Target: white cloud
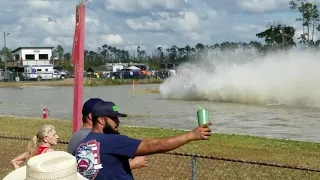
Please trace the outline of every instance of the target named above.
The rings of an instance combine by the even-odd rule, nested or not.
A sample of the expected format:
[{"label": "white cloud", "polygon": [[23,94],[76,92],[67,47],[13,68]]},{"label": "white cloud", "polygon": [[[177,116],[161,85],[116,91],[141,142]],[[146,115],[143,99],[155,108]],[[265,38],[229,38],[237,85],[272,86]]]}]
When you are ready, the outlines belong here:
[{"label": "white cloud", "polygon": [[49,46],[56,46],[62,43],[58,41],[53,39],[52,37],[46,37],[44,40],[44,45]]},{"label": "white cloud", "polygon": [[153,16],[157,16],[157,15],[161,17],[162,18],[170,18],[170,13],[168,12],[151,12],[152,17]]},{"label": "white cloud", "polygon": [[190,31],[197,30],[195,29],[201,28],[200,25],[200,20],[198,16],[193,12],[185,12],[183,22],[183,26],[185,30]]},{"label": "white cloud", "polygon": [[128,19],[125,21],[127,25],[131,28],[135,30],[161,30],[162,28],[160,24],[151,20],[151,19],[147,17],[142,17],[144,18],[136,19]]},{"label": "white cloud", "polygon": [[50,5],[52,5],[50,1],[46,1],[40,0],[36,1],[32,0],[27,0],[28,5],[32,8],[38,9],[42,9],[42,8],[44,9],[48,9],[53,6]]},{"label": "white cloud", "polygon": [[263,12],[268,11],[275,10],[279,8],[283,8],[285,4],[289,9],[288,5],[289,1],[287,0],[238,0],[237,3],[238,6],[243,9],[246,10],[253,12]]},{"label": "white cloud", "polygon": [[174,31],[181,32],[185,31],[190,32],[198,30],[202,28],[203,23],[206,23],[200,19],[197,15],[197,14],[191,11],[185,11],[187,12],[181,11],[180,13],[179,11],[179,16],[175,17],[166,17],[157,21],[160,25],[167,29],[170,29]]},{"label": "white cloud", "polygon": [[124,43],[124,39],[118,34],[109,34],[107,35],[103,35],[102,34],[101,39],[107,43],[105,44],[114,45],[122,45]]},{"label": "white cloud", "polygon": [[18,25],[15,26],[12,30],[16,32],[22,31],[23,30],[23,26],[22,26],[18,24]]},{"label": "white cloud", "polygon": [[[135,30],[159,30],[168,29],[179,32],[192,32],[201,29],[204,22],[197,16],[197,14],[191,11],[188,11],[184,12],[182,11],[177,13],[180,15],[171,18],[169,14],[162,13],[158,13],[157,15],[159,15],[160,14],[162,18],[158,20],[153,20],[149,17],[144,17],[133,19],[128,19],[126,20],[126,24],[131,28]],[[156,15],[156,13],[152,14]]]},{"label": "white cloud", "polygon": [[40,31],[44,31],[49,34],[51,35],[72,36],[74,31],[74,26],[75,20],[74,16],[65,17],[61,18],[57,18],[53,20],[50,20],[50,16],[45,15],[41,15],[37,17],[22,17],[19,21],[19,23],[23,24],[26,28],[31,28]]},{"label": "white cloud", "polygon": [[199,40],[201,38],[200,34],[199,34],[195,32],[190,32],[192,33],[188,33],[187,36],[188,36],[193,40]]},{"label": "white cloud", "polygon": [[233,30],[237,32],[244,33],[260,32],[264,30],[266,28],[263,26],[261,26],[253,24],[249,24],[245,23],[246,24],[236,24],[232,26]]},{"label": "white cloud", "polygon": [[137,7],[135,6],[137,6],[137,2],[134,0],[107,0],[106,9],[109,10],[117,11],[130,12],[134,11]]},{"label": "white cloud", "polygon": [[[164,48],[169,48],[173,45],[184,46],[188,45],[193,46],[198,43],[209,44],[219,43],[225,41],[235,41],[233,42],[258,40],[255,34],[259,31],[266,30],[266,24],[279,21],[288,25],[294,25],[297,29],[296,36],[299,36],[301,29],[301,25],[294,20],[300,15],[296,14],[292,14],[293,11],[288,10],[288,0],[213,0],[188,0],[187,3],[183,0],[97,0],[87,4],[86,8],[85,41],[85,49],[95,50],[105,44],[115,46],[135,52],[138,45],[149,53],[152,53],[158,45]],[[68,50],[72,47],[75,25],[75,1],[21,0],[8,1],[0,0],[0,6],[7,7],[0,12],[0,29],[11,34],[7,37],[7,46],[13,49],[20,46],[36,46],[49,45],[56,46],[58,43]],[[3,44],[3,38],[0,36],[0,49]],[[319,32],[316,32],[315,37],[319,37]]]},{"label": "white cloud", "polygon": [[139,10],[150,10],[155,7],[161,7],[167,9],[176,9],[183,5],[185,3],[184,0],[107,0],[106,5],[107,10],[123,12],[133,12]]}]

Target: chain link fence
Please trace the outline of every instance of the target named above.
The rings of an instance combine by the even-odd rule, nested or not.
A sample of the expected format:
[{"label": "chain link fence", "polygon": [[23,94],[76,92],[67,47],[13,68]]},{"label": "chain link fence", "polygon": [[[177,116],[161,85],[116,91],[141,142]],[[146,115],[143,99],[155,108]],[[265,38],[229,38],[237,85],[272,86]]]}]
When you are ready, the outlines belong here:
[{"label": "chain link fence", "polygon": [[139,71],[136,72],[128,70],[127,71],[123,70],[115,72],[98,72],[100,71],[94,72],[87,72],[85,73],[85,77],[92,78],[111,79],[153,79],[165,79],[171,76],[172,72],[170,70],[166,70],[164,69],[162,70],[151,70],[148,75],[145,75],[143,74]]},{"label": "chain link fence", "polygon": [[44,72],[40,73],[30,73],[20,72],[4,71],[0,71],[0,83],[1,81],[6,82],[11,82],[28,81],[32,81],[30,80],[37,81],[41,81],[56,80],[60,80],[65,79],[69,76],[66,74],[56,74],[48,72],[49,73]]},{"label": "chain link fence", "polygon": [[[315,169],[303,167],[298,167],[264,162],[240,160],[221,157],[205,156],[173,152],[154,155],[149,156],[149,166],[141,169],[133,170],[133,174],[136,180],[147,180],[151,179],[164,180],[226,180],[235,179],[239,180],[258,179],[266,180],[273,179],[289,179],[293,180],[320,179],[320,169]],[[23,152],[26,148],[28,138],[24,137],[0,136],[1,149],[0,154],[1,159],[0,164],[0,177],[1,179],[14,169],[10,162],[14,157]],[[57,150],[66,150],[68,142],[62,142],[61,140],[55,148]]]},{"label": "chain link fence", "polygon": [[[0,82],[9,82],[30,81],[46,81],[57,80],[61,80],[69,78],[73,78],[73,76],[72,72],[68,73],[61,74],[49,73],[41,72],[43,73],[30,73],[22,72],[4,71],[0,71]],[[157,70],[159,71],[154,71],[149,75],[133,74],[132,76],[130,73],[124,72],[116,72],[118,73],[112,75],[112,73],[108,72],[97,72],[99,73],[90,72],[84,73],[84,77],[90,78],[107,79],[164,79],[169,77],[170,76],[170,72],[166,70]]]}]

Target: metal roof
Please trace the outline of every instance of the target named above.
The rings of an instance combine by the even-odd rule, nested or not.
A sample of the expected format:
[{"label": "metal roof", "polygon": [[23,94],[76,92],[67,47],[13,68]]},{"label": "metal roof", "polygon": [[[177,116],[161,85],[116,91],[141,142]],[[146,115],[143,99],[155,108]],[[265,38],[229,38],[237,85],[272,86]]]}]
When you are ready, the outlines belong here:
[{"label": "metal roof", "polygon": [[21,49],[52,49],[55,47],[18,47],[18,48],[12,51],[11,53],[13,53]]}]

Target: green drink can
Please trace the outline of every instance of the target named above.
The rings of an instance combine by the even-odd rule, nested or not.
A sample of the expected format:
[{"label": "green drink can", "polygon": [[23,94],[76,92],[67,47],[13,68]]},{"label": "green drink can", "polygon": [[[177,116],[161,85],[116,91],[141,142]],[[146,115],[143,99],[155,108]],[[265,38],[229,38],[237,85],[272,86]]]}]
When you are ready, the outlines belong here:
[{"label": "green drink can", "polygon": [[209,111],[205,109],[201,109],[203,108],[199,109],[197,112],[198,124],[200,126],[209,122]]}]

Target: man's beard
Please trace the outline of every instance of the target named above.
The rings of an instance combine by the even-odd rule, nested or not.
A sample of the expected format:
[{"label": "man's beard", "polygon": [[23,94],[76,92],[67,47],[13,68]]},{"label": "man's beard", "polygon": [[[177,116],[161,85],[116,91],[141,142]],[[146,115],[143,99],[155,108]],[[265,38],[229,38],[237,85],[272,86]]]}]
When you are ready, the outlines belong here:
[{"label": "man's beard", "polygon": [[103,133],[106,134],[121,134],[119,132],[115,130],[107,123],[106,123],[104,128],[103,129]]}]

